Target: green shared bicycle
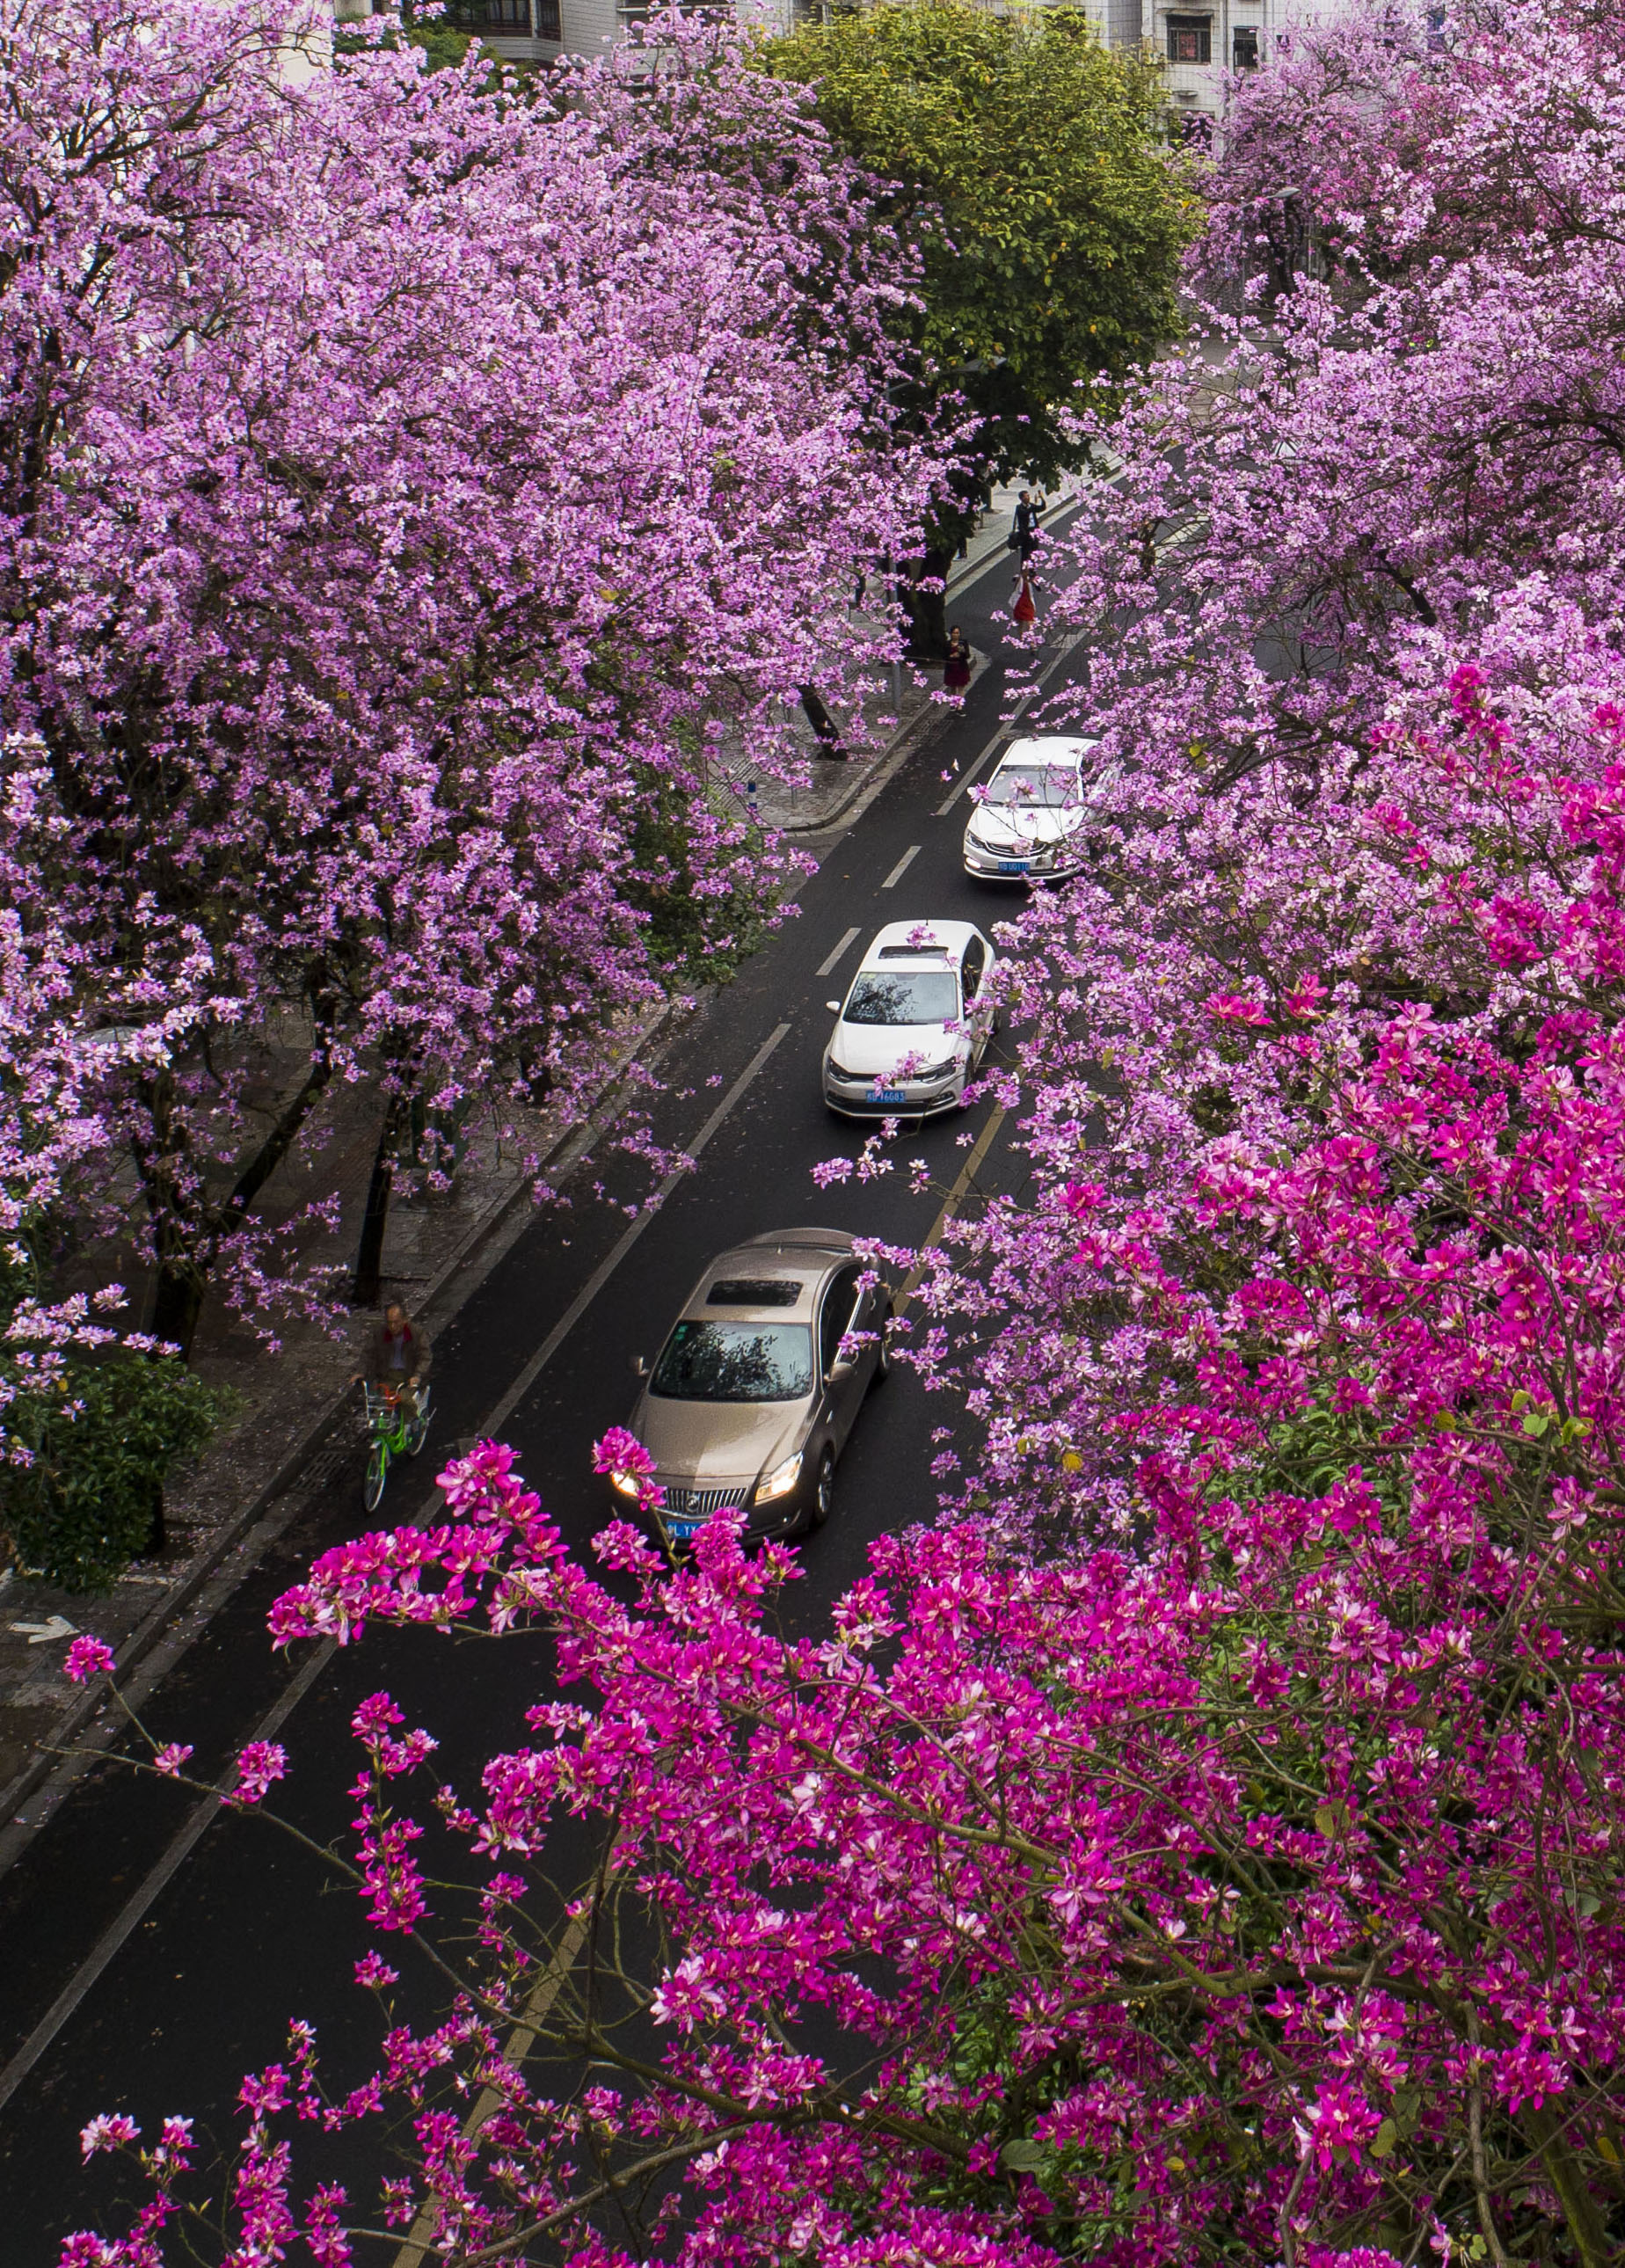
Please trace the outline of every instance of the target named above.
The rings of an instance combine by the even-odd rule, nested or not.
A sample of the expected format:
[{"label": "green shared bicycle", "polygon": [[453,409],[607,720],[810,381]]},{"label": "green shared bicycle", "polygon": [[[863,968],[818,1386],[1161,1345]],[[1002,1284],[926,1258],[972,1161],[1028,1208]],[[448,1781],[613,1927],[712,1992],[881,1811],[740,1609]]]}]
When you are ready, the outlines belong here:
[{"label": "green shared bicycle", "polygon": [[402,1388],[381,1388],[363,1383],[369,1448],[364,1490],[364,1506],[369,1513],[376,1510],[381,1499],[390,1461],[401,1454],[415,1458],[425,1445],[430,1421],[430,1391],[426,1386],[414,1395]]}]

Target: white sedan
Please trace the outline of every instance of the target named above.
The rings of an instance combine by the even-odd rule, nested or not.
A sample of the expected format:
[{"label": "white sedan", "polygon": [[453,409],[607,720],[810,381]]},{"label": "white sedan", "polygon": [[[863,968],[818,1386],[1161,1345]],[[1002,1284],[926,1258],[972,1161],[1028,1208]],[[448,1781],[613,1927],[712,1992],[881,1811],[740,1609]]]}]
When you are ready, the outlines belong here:
[{"label": "white sedan", "polygon": [[1091,779],[1087,762],[1099,745],[1095,740],[1044,737],[1013,741],[984,787],[971,790],[975,806],[964,836],[963,861],[966,873],[982,879],[1054,878],[1077,873],[1086,858],[1085,828],[1102,792],[1116,777],[1114,766]]},{"label": "white sedan", "polygon": [[868,947],[844,1002],[827,1002],[839,1017],[823,1060],[825,1100],[831,1109],[849,1118],[924,1117],[956,1108],[989,1047],[996,1014],[993,977],[997,960],[987,939],[971,924],[960,921],[897,922],[884,928]]}]

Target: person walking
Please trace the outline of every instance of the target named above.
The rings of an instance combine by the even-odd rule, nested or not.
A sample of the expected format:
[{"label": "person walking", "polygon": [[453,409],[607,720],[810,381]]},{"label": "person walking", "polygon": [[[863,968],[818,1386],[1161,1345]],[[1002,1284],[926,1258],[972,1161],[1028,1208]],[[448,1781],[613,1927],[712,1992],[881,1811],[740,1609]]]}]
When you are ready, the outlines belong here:
[{"label": "person walking", "polygon": [[1047,500],[1026,489],[1022,489],[1013,515],[1009,548],[1018,552],[1021,569],[1024,575],[1037,548],[1039,537],[1039,523],[1047,506]]},{"label": "person walking", "polygon": [[956,625],[950,628],[944,671],[944,688],[955,693],[963,693],[970,683],[972,670],[972,652],[961,629]]},{"label": "person walking", "polygon": [[430,1336],[421,1322],[415,1324],[399,1300],[388,1301],[379,1322],[369,1329],[365,1348],[365,1368],[354,1374],[357,1381],[364,1378],[376,1390],[396,1392],[408,1416],[416,1414],[417,1390],[428,1375],[431,1354]]}]

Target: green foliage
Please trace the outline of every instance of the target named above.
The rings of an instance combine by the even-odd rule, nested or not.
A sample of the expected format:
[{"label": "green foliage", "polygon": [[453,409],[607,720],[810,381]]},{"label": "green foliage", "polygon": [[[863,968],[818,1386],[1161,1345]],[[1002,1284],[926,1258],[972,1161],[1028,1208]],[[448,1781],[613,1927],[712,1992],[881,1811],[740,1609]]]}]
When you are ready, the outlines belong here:
[{"label": "green foliage", "polygon": [[[413,24],[408,16],[403,31],[406,41],[423,50],[430,71],[461,65],[477,42],[475,35],[456,30],[440,20],[421,25]],[[340,55],[365,53],[374,43],[372,37],[339,27],[335,35],[335,51]],[[392,32],[385,34],[385,44],[398,46],[401,35]]]},{"label": "green foliage", "polygon": [[67,1313],[42,1306],[42,1271],[30,1241],[47,1226],[38,1220],[24,1226],[19,1241],[0,1251],[0,1386],[8,1458],[0,1462],[0,1526],[24,1566],[76,1593],[105,1588],[161,1531],[164,1481],[174,1462],[200,1454],[236,1397],[207,1386],[176,1357],[151,1356],[128,1347],[85,1348],[47,1322]]},{"label": "green foliage", "polygon": [[407,34],[410,42],[423,50],[431,71],[463,63],[474,40],[472,35],[437,24],[411,28]]},{"label": "green foliage", "polygon": [[32,1464],[0,1467],[0,1515],[23,1564],[71,1592],[107,1588],[160,1529],[164,1480],[173,1462],[199,1454],[224,1414],[224,1397],[188,1371],[178,1359],[121,1351],[99,1359],[70,1361],[66,1393],[26,1392],[7,1409],[8,1429],[33,1452]]},{"label": "green foliage", "polygon": [[925,264],[925,308],[916,328],[933,398],[960,391],[984,422],[977,446],[992,480],[1024,474],[1043,481],[1077,459],[1057,413],[1101,373],[1115,387],[1179,328],[1176,293],[1181,252],[1197,232],[1199,210],[1188,168],[1163,145],[1161,67],[1148,54],[1103,49],[1081,10],[1062,5],[1000,15],[963,0],[885,0],[761,44],[761,67],[815,88],[819,116],[835,139],[865,166],[894,183],[893,215],[918,242]]}]

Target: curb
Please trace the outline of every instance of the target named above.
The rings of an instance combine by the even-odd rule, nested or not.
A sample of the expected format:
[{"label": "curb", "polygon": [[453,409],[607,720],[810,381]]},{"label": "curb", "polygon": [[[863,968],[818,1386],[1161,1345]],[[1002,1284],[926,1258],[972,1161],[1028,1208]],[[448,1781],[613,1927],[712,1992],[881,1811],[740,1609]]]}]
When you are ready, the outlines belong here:
[{"label": "curb", "polygon": [[911,738],[924,725],[953,714],[945,705],[928,700],[915,716],[900,724],[883,747],[871,759],[856,759],[862,768],[849,784],[844,784],[840,799],[820,819],[776,824],[772,831],[785,837],[813,836],[827,832],[850,814],[864,795],[887,783],[912,751]]},{"label": "curb", "polygon": [[[296,1481],[302,1468],[350,1402],[349,1385],[327,1401],[260,1488],[196,1553],[120,1647],[110,1678],[114,1691],[125,1685],[165,1632],[192,1604],[217,1569],[251,1530],[269,1506]],[[38,1749],[33,1757],[0,1793],[0,1830],[18,1823],[17,1814],[64,1760],[58,1749],[77,1739],[108,1705],[108,1691],[98,1681],[57,1721],[51,1733],[52,1749]],[[666,1002],[636,1032],[587,1113],[564,1128],[537,1165],[540,1173],[549,1170],[585,1132],[589,1136],[607,1102],[617,1093],[629,1067],[687,1012],[675,1002]],[[476,1251],[527,1197],[532,1176],[522,1174],[513,1185],[493,1200],[444,1263],[423,1295],[422,1307],[428,1311]]]}]

